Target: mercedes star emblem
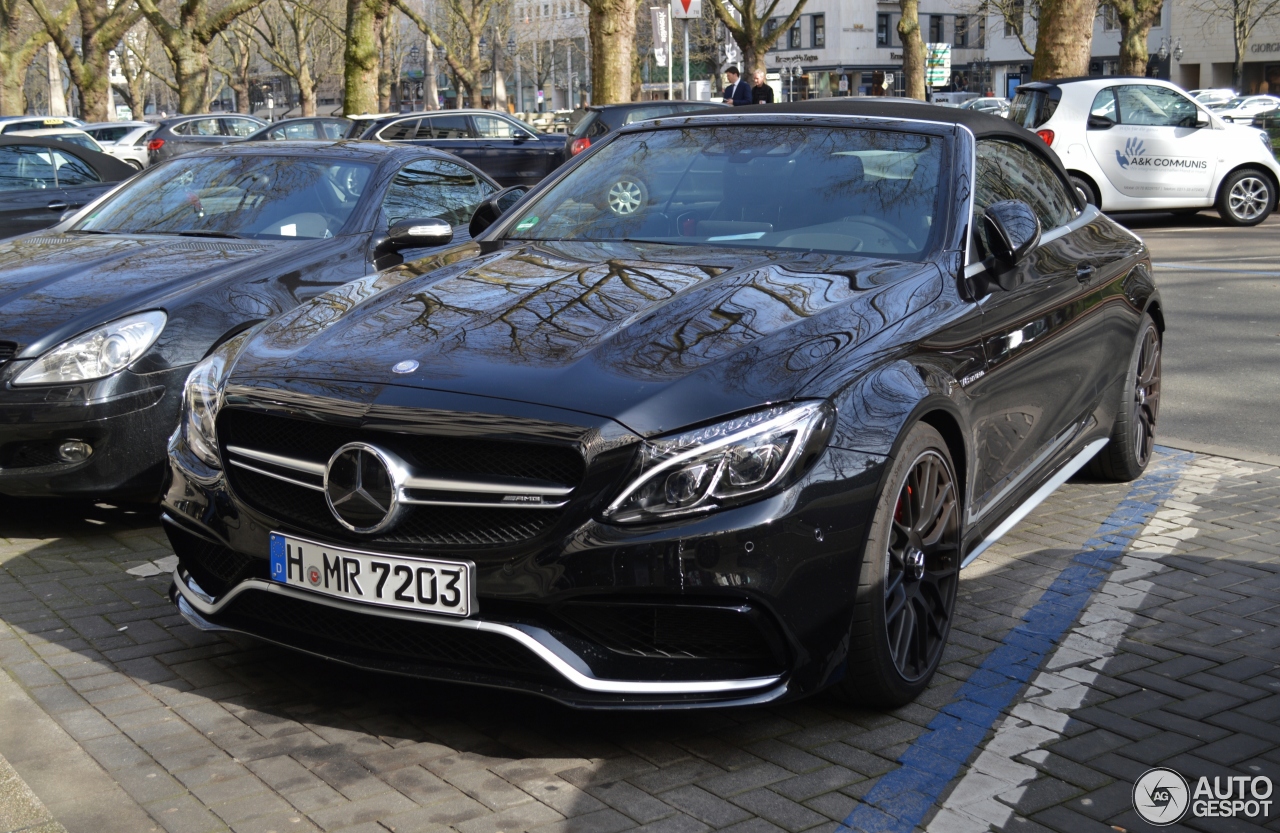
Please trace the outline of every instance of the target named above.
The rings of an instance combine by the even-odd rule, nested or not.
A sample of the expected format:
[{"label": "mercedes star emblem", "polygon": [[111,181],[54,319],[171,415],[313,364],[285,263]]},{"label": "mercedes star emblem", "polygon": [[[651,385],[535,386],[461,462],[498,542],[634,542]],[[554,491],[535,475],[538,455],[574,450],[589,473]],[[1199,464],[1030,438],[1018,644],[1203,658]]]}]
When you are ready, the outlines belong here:
[{"label": "mercedes star emblem", "polygon": [[387,529],[394,523],[400,507],[399,498],[406,475],[405,466],[394,456],[374,446],[357,442],[344,445],[332,455],[326,468],[324,486],[326,500],[334,516],[345,528],[358,533],[372,534]]}]

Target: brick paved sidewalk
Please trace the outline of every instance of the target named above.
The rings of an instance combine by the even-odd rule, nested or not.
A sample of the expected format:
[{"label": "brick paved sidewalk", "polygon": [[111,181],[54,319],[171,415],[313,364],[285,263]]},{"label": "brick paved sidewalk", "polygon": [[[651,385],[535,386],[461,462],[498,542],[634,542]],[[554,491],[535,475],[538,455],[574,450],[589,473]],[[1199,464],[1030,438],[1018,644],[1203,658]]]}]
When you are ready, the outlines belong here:
[{"label": "brick paved sidewalk", "polygon": [[[834,830],[846,822],[859,829],[1127,831],[1146,830],[1129,803],[1134,778],[1159,763],[1189,776],[1280,774],[1280,470],[1210,457],[1166,452],[1139,485],[1070,482],[964,574],[956,625],[941,674],[920,701],[889,714],[846,709],[823,697],[776,708],[626,716],[574,712],[536,699],[366,674],[239,639],[199,634],[184,623],[165,599],[169,548],[147,514],[97,506],[8,501],[0,522],[0,705],[0,752],[70,833],[336,830],[461,833],[668,831],[672,833]],[[1170,829],[1280,831],[1280,813],[1263,820],[1187,819]]]}]

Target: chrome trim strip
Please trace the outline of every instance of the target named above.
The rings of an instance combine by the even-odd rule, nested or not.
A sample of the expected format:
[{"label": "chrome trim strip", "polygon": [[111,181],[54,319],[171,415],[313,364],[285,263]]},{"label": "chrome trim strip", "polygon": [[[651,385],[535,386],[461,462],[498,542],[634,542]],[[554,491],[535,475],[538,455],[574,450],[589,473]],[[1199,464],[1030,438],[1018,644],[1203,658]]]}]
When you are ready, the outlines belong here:
[{"label": "chrome trim strip", "polygon": [[254,460],[308,473],[323,478],[325,471],[325,464],[292,458],[238,446],[227,446],[228,453],[235,454]]},{"label": "chrome trim strip", "polygon": [[1079,470],[1102,448],[1109,442],[1104,438],[1092,442],[1087,445],[1048,481],[1007,518],[963,560],[961,568],[967,567],[991,546],[1006,534],[1035,508]]},{"label": "chrome trim strip", "polygon": [[745,679],[673,682],[631,681],[602,679],[592,676],[580,660],[581,670],[561,656],[574,656],[565,646],[549,634],[539,629],[537,637],[513,626],[473,619],[452,620],[389,608],[377,608],[327,597],[261,579],[248,579],[237,585],[216,602],[208,603],[198,598],[186,584],[176,568],[172,578],[181,597],[199,616],[215,615],[227,604],[241,593],[251,590],[278,594],[353,612],[417,622],[426,625],[462,628],[502,635],[519,643],[531,651],[573,685],[584,690],[600,693],[644,695],[677,694],[706,694],[743,692],[774,685],[782,680],[782,675]]},{"label": "chrome trim strip", "polygon": [[399,503],[409,505],[445,506],[475,508],[487,508],[510,509],[514,508],[535,509],[560,509],[567,505],[569,501],[562,501],[554,503],[498,502],[460,501],[416,499],[406,496],[402,493],[399,497]]},{"label": "chrome trim strip", "polygon": [[317,491],[324,492],[324,486],[322,485],[309,483],[280,474],[256,467],[235,459],[229,459],[230,465],[238,467],[255,473],[273,478],[283,482]]},{"label": "chrome trim strip", "polygon": [[465,480],[442,478],[409,476],[404,483],[404,488],[429,490],[511,495],[545,495],[562,496],[573,492],[573,487],[542,485],[505,484],[500,482]]}]

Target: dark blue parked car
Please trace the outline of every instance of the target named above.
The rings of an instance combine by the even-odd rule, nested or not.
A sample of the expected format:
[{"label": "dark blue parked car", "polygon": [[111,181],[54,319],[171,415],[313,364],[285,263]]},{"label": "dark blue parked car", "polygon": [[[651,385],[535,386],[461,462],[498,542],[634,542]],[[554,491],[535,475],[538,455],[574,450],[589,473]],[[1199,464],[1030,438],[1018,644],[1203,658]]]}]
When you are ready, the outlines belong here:
[{"label": "dark blue parked car", "polygon": [[450,152],[470,162],[504,186],[520,185],[533,186],[567,159],[565,136],[539,133],[521,122],[502,113],[479,109],[439,111],[391,116],[372,122],[359,138],[424,145]]}]

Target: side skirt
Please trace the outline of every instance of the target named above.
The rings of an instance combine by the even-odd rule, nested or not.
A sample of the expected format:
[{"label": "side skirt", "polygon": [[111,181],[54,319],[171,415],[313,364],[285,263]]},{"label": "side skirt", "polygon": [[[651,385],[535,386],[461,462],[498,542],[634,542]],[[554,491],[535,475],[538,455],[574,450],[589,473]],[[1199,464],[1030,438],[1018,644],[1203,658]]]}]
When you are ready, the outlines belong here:
[{"label": "side skirt", "polygon": [[1072,476],[1087,464],[1109,440],[1104,438],[1090,442],[1077,455],[1072,458],[1050,479],[1016,509],[994,530],[965,557],[961,565],[962,569],[968,566],[990,547],[998,541]]}]

